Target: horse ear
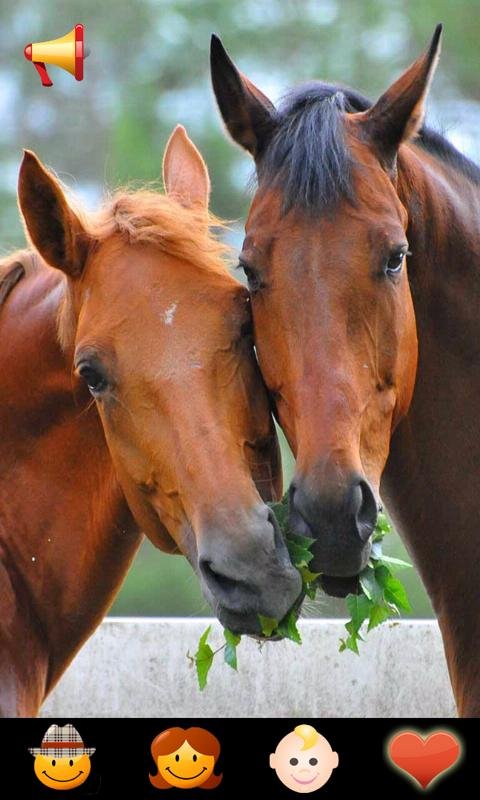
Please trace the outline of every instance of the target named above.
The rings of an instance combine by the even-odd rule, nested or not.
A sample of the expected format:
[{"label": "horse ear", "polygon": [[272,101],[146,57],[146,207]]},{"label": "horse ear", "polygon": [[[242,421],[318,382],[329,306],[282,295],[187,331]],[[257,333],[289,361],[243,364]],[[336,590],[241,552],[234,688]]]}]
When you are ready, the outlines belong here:
[{"label": "horse ear", "polygon": [[275,126],[275,108],[271,101],[247,78],[240,73],[224,48],[220,39],[213,33],[211,40],[211,74],[214,91],[219,108],[228,131],[234,140],[256,158],[260,155]]},{"label": "horse ear", "polygon": [[182,125],[177,125],[167,143],[163,160],[163,178],[166,192],[180,201],[182,205],[191,206],[198,204],[208,210],[210,190],[210,181],[207,167],[205,161]]},{"label": "horse ear", "polygon": [[362,114],[365,127],[381,156],[388,166],[394,166],[398,148],[402,142],[414,136],[420,129],[423,123],[425,111],[425,102],[440,54],[442,27],[440,23],[436,28],[429,47],[391,87],[384,93],[373,107]]},{"label": "horse ear", "polygon": [[61,270],[72,278],[81,275],[87,256],[89,238],[80,221],[69,205],[59,183],[52,174],[47,171],[33,152],[26,149],[20,169],[18,187],[18,197],[20,209],[24,218],[27,234],[33,245],[48,264]]}]

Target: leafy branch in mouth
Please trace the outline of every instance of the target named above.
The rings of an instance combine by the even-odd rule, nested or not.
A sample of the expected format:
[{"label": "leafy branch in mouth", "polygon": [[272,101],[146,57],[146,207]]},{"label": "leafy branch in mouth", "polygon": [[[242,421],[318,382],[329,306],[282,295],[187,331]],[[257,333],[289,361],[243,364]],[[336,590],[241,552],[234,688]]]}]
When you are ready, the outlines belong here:
[{"label": "leafy branch in mouth", "polygon": [[[393,573],[400,569],[412,567],[407,562],[382,554],[383,537],[390,532],[391,527],[384,513],[379,513],[372,539],[372,547],[368,564],[359,575],[358,593],[346,596],[346,604],[350,617],[345,626],[348,636],[340,640],[339,651],[350,650],[359,655],[358,645],[362,638],[364,623],[368,632],[390,618],[400,615],[401,611],[410,611],[411,607],[403,584]],[[321,574],[310,571],[309,565],[314,556],[311,550],[314,539],[293,534],[288,526],[288,498],[286,494],[281,501],[270,505],[284,537],[293,564],[298,570],[302,579],[302,594],[313,600],[319,587],[318,580]],[[223,651],[225,663],[237,671],[237,649],[242,636],[224,628],[224,643],[214,651],[208,642],[211,629],[209,625],[200,638],[195,656],[187,655],[196,670],[199,688],[203,690],[207,683],[208,674],[217,653]],[[293,607],[281,621],[259,615],[260,629],[265,640],[284,638],[301,645],[302,641],[297,625],[297,608]]]}]

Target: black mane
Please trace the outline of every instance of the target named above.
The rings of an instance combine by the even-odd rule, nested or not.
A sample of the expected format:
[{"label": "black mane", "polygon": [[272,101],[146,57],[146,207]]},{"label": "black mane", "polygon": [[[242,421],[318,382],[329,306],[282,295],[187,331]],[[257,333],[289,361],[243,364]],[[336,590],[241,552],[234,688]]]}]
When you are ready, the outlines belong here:
[{"label": "black mane", "polygon": [[[259,182],[267,181],[281,188],[283,193],[283,205],[285,213],[295,206],[316,212],[332,209],[342,198],[354,203],[355,197],[352,176],[353,159],[345,141],[342,114],[364,111],[371,107],[371,101],[351,89],[317,81],[312,81],[292,90],[283,98],[277,111],[275,130],[259,160],[257,167]],[[463,155],[439,133],[424,127],[417,138],[416,142],[441,160],[449,163],[473,182],[480,184],[480,168]]]}]

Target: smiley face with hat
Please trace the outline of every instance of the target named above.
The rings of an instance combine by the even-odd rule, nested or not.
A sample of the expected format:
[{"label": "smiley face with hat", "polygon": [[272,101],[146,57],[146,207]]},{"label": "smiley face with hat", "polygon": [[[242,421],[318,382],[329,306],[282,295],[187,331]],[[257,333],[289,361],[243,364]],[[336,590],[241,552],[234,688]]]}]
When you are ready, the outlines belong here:
[{"label": "smiley face with hat", "polygon": [[95,748],[86,748],[80,735],[73,725],[60,726],[53,724],[47,730],[43,738],[40,748],[29,748],[29,752],[35,757],[34,770],[37,777],[47,787],[58,790],[66,790],[73,789],[84,783],[90,774],[91,768],[90,756],[95,752]]}]

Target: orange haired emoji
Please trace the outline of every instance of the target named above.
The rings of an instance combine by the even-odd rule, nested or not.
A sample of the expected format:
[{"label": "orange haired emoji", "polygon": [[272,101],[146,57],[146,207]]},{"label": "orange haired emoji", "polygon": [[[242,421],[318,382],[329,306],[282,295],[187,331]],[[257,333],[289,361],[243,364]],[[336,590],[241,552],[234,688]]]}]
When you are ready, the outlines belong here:
[{"label": "orange haired emoji", "polygon": [[205,729],[198,727],[191,727],[187,729],[175,727],[166,730],[159,734],[153,741],[151,747],[151,753],[158,771],[155,776],[149,775],[151,784],[155,787],[161,789],[168,789],[174,787],[184,789],[198,788],[207,789],[217,788],[223,778],[222,774],[216,775],[214,770],[221,748],[218,739]]}]

